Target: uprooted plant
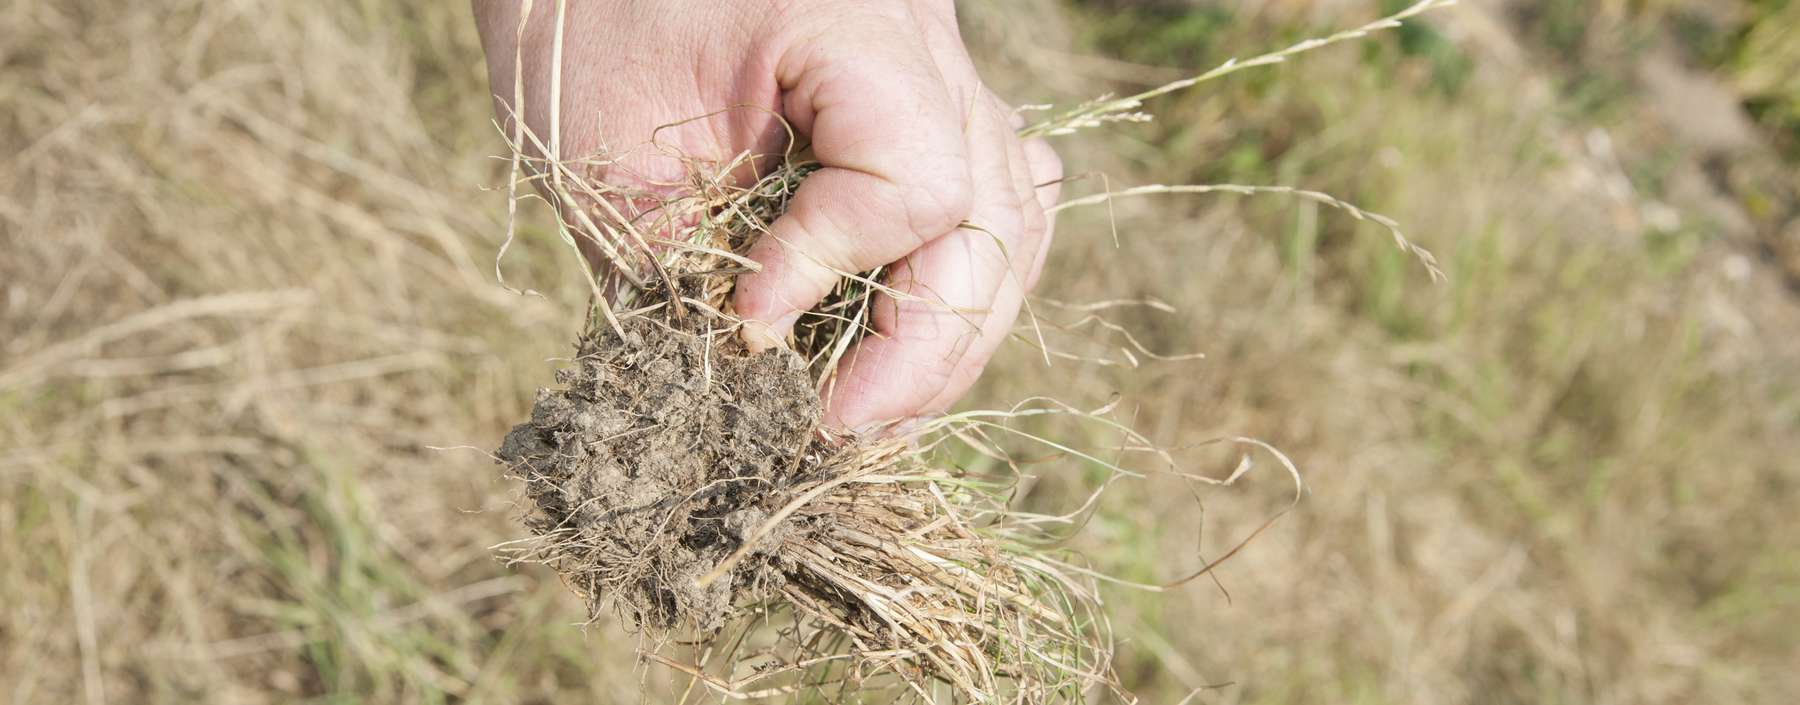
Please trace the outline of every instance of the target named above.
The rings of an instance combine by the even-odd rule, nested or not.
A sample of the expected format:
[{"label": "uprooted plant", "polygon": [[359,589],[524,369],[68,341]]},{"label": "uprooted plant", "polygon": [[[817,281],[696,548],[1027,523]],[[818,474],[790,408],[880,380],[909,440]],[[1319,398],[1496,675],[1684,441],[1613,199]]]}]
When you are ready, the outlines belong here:
[{"label": "uprooted plant", "polygon": [[[966,412],[935,419],[894,437],[856,437],[822,426],[819,394],[830,386],[839,358],[862,335],[885,290],[880,272],[849,273],[831,296],[802,320],[788,349],[748,353],[729,305],[736,275],[756,266],[742,255],[785,210],[798,185],[818,165],[793,156],[772,160],[746,154],[724,164],[688,161],[690,185],[677,196],[657,196],[655,227],[623,217],[611,204],[652,198],[584,178],[584,159],[563,159],[515,119],[510,126],[516,191],[524,183],[552,200],[572,253],[584,242],[605,261],[591,281],[593,314],[555,388],[540,391],[529,419],[509,433],[496,456],[524,485],[530,538],[503,546],[509,559],[551,564],[598,618],[609,601],[645,641],[645,656],[724,696],[747,697],[816,690],[846,698],[1024,702],[1078,701],[1097,687],[1118,687],[1110,668],[1111,636],[1095,593],[1101,576],[1057,544],[1088,506],[1064,517],[1027,514],[1009,506],[1015,475],[973,476],[944,461],[953,445],[1014,466],[995,439],[1017,432],[1009,418],[1068,413],[1108,427],[1125,450],[1155,454],[1163,470],[1174,467],[1149,441],[1104,416],[1037,399],[1005,412]],[[1146,119],[1137,109],[1148,98],[1378,29],[1449,2],[1425,0],[1392,17],[1128,98],[1102,98],[1024,128],[1029,136],[1057,135],[1109,122]],[[1381,223],[1437,277],[1429,255],[1401,237],[1393,222],[1322,194],[1284,187],[1145,186],[1070,200],[1059,209],[1135,194],[1219,191],[1294,193]],[[1028,440],[1126,477],[1138,474],[1066,443],[1028,435]],[[744,186],[728,178],[748,168],[767,172]]]}]

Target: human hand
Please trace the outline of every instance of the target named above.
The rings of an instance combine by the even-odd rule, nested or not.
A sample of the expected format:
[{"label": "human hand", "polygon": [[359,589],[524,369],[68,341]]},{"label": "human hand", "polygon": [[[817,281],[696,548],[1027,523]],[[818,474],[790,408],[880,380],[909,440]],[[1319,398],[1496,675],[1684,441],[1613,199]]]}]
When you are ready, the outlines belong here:
[{"label": "human hand", "polygon": [[[687,157],[722,161],[742,152],[780,154],[788,135],[777,114],[809,141],[822,168],[804,180],[786,212],[748,253],[763,269],[739,278],[733,303],[753,351],[782,344],[802,314],[818,303],[843,276],[890,264],[885,284],[900,293],[876,303],[870,320],[874,331],[845,355],[827,399],[827,423],[847,429],[943,411],[964,395],[1008,334],[1043,265],[1053,225],[1045,211],[1057,198],[1062,165],[1042,140],[1020,141],[1011,109],[982,84],[962,44],[951,0],[903,0],[875,3],[846,0],[614,0],[567,3],[564,27],[560,134],[563,154],[584,154],[645,144],[657,128],[657,143]],[[548,135],[554,2],[538,1],[520,41],[518,0],[474,0],[496,97],[511,102],[515,56],[523,59],[525,121],[537,135]],[[660,150],[626,150],[592,178],[651,191],[682,181],[681,161]]]}]

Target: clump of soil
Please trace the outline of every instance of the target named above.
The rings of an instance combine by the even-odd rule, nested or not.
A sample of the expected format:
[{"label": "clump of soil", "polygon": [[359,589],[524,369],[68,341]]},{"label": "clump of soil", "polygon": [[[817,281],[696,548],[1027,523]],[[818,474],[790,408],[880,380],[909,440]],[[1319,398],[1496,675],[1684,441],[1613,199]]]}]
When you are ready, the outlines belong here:
[{"label": "clump of soil", "polygon": [[688,332],[641,316],[623,321],[624,338],[605,325],[581,339],[572,365],[558,372],[559,389],[540,389],[529,421],[512,429],[497,454],[523,480],[534,508],[525,521],[533,533],[558,545],[558,568],[595,610],[603,597],[612,598],[637,625],[663,631],[686,625],[716,631],[736,605],[768,597],[781,590],[794,566],[785,564],[778,548],[796,532],[817,531],[818,515],[795,517],[764,533],[730,569],[729,577],[700,586],[701,579],[740,549],[793,494],[794,486],[817,476],[823,449],[813,433],[820,420],[820,405],[803,361],[792,351],[776,349],[751,356],[731,332]]},{"label": "clump of soil", "polygon": [[[608,602],[657,643],[678,633],[708,654],[725,649],[715,662],[677,663],[651,649],[644,656],[687,672],[723,695],[749,697],[737,684],[853,683],[865,692],[913,693],[947,683],[964,703],[1006,695],[1020,703],[1042,702],[1112,680],[1092,589],[1048,549],[1040,518],[1009,513],[1004,490],[926,461],[930,446],[914,438],[848,439],[821,428],[816,383],[799,354],[784,349],[749,355],[730,327],[695,313],[683,320],[664,309],[657,314],[624,317],[617,328],[597,322],[578,343],[576,357],[556,376],[560,387],[539,391],[530,420],[513,428],[497,452],[498,460],[525,483],[532,540],[511,552],[517,559],[549,563],[586,601],[595,618]],[[753,661],[735,652],[759,629],[761,647]]]}]

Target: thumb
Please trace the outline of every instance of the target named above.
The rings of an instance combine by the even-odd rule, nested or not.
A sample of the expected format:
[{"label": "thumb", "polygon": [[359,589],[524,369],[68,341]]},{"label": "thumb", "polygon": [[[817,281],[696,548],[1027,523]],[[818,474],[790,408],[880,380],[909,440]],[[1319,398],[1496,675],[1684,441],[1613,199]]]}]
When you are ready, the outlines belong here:
[{"label": "thumb", "polygon": [[[970,214],[972,199],[963,114],[918,35],[893,31],[896,19],[872,17],[861,22],[839,23],[785,53],[777,65],[778,81],[784,93],[784,113],[799,132],[808,136],[822,168],[802,182],[788,210],[748,254],[763,268],[739,279],[733,305],[739,315],[756,325],[745,325],[745,340],[757,351],[784,340],[801,314],[816,305],[842,277],[893,262],[957,227]],[[901,26],[917,26],[910,18],[900,18]]]}]

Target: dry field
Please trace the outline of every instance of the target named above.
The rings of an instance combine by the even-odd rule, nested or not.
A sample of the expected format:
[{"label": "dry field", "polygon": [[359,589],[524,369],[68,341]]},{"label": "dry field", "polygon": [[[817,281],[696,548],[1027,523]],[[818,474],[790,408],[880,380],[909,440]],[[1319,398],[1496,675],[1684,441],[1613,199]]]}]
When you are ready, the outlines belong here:
[{"label": "dry field", "polygon": [[[1206,357],[1117,367],[1044,361],[1025,345],[1003,353],[966,407],[1003,407],[1039,393],[1114,412],[1198,471],[1224,476],[1239,458],[1206,440],[1248,435],[1278,446],[1306,472],[1302,501],[1215,575],[1171,594],[1108,589],[1121,679],[1147,702],[1568,703],[1787,702],[1800,688],[1800,513],[1800,54],[1800,3],[1698,0],[1468,0],[1415,27],[1227,79],[1153,105],[1159,121],[1082,134],[1062,142],[1074,196],[1143,183],[1235,182],[1316,188],[1393,217],[1439,257],[1451,280],[1435,285],[1375,227],[1314,203],[1277,196],[1155,195],[1066,212],[1036,311],[1111,350],[1131,344],[1087,316],[1084,304],[1157,300],[1103,311],[1149,351]],[[687,680],[633,658],[633,641],[608,620],[580,628],[587,612],[549,570],[501,563],[489,547],[518,536],[519,492],[486,455],[527,411],[581,325],[584,287],[539,213],[509,257],[508,278],[542,294],[518,297],[493,282],[506,175],[467,8],[459,2],[9,0],[0,18],[0,702],[676,702]],[[1404,3],[1352,0],[1169,2],[996,0],[965,4],[966,32],[996,90],[1020,103],[1074,103],[1105,91],[1128,91],[1379,15]],[[1167,581],[1224,552],[1286,506],[1294,487],[1266,455],[1234,486],[1204,490],[1157,478],[1115,484],[1077,546],[1109,573],[1138,582]],[[1021,506],[1067,511],[1105,475],[1066,458],[1042,458]],[[1081,426],[1030,428],[1093,449],[1118,441]]]}]

